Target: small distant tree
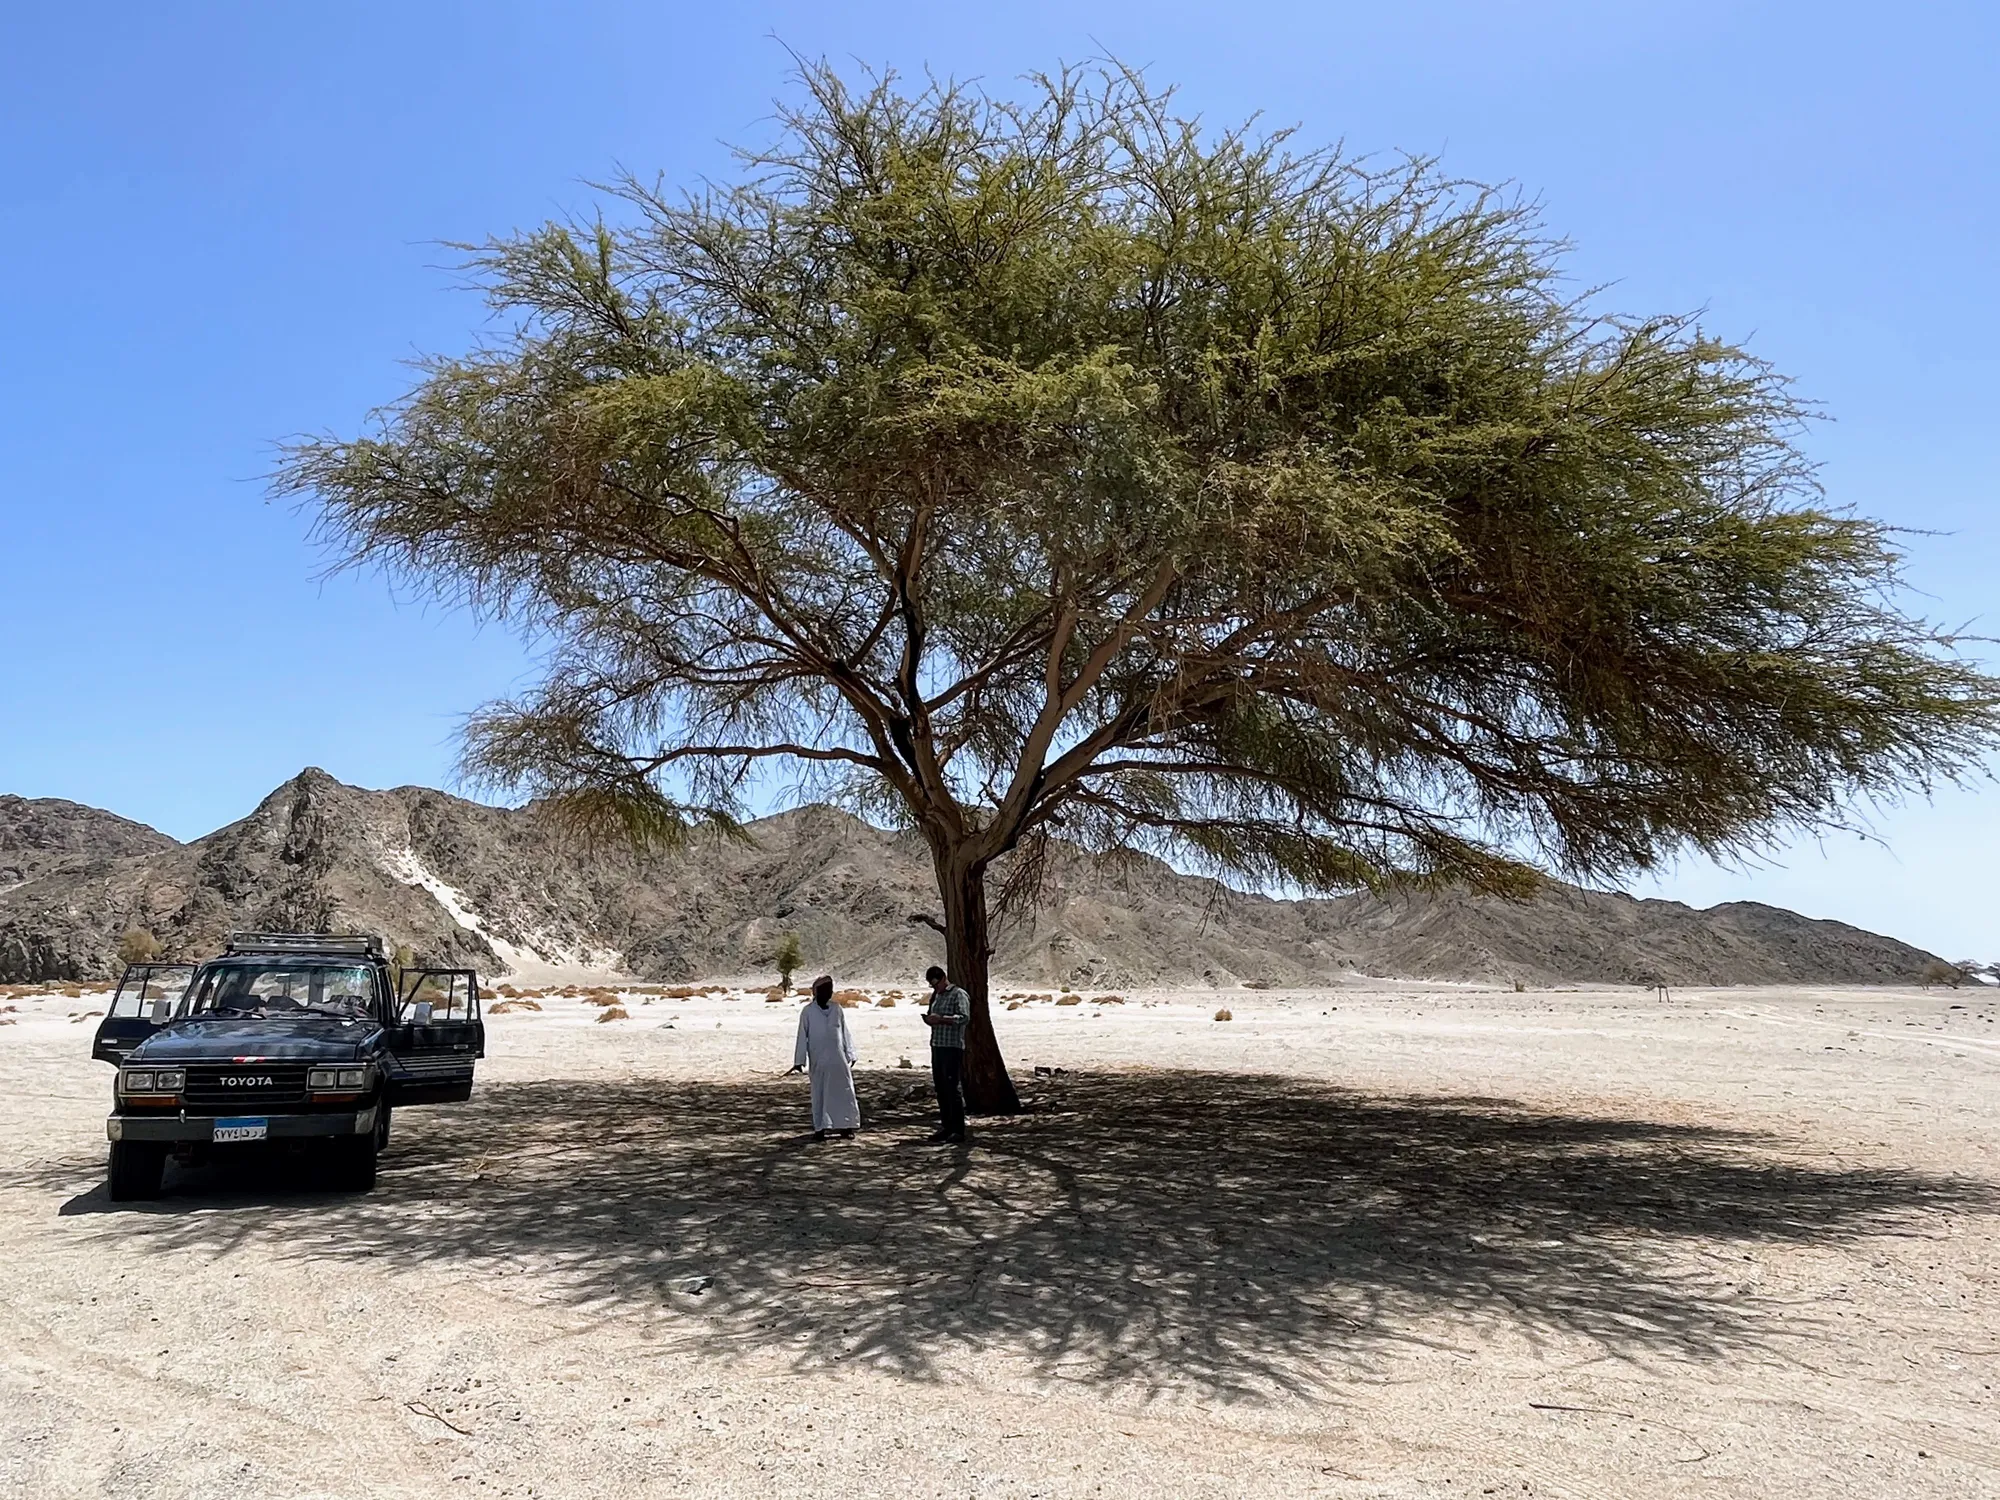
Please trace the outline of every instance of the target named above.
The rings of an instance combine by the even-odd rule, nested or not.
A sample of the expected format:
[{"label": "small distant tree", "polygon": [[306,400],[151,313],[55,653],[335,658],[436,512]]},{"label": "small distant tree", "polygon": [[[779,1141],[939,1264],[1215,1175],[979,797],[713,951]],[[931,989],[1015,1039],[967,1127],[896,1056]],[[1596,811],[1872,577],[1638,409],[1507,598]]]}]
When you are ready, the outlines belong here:
[{"label": "small distant tree", "polygon": [[779,969],[782,987],[787,990],[791,989],[794,974],[802,962],[802,952],[799,940],[795,934],[787,933],[780,940],[771,959]]},{"label": "small distant tree", "polygon": [[545,683],[470,724],[467,769],[542,797],[582,828],[659,843],[738,822],[756,766],[916,831],[931,854],[946,967],[972,996],[965,1082],[974,1109],[1016,1107],[988,1008],[989,873],[1005,870],[996,906],[1031,897],[1057,836],[1099,849],[1139,846],[1255,881],[1331,891],[1417,879],[1525,895],[1541,869],[1599,878],[1842,821],[1847,804],[1969,771],[2000,736],[2000,688],[1896,604],[1898,554],[1880,524],[1823,507],[1795,434],[1804,412],[1779,373],[1685,317],[1596,317],[1562,279],[1560,247],[1523,202],[1411,163],[1384,168],[1176,115],[1170,97],[1119,67],[1033,79],[1016,97],[877,79],[858,89],[813,66],[772,147],[744,154],[741,180],[683,196],[634,178],[611,188],[608,221],[548,225],[469,250],[505,328],[468,356],[440,359],[370,435],[293,445],[275,487],[311,499],[334,549],[543,632],[553,644]]},{"label": "small distant tree", "polygon": [[119,937],[116,948],[117,957],[123,965],[143,964],[157,960],[163,952],[163,946],[150,930],[135,926],[124,931]]}]

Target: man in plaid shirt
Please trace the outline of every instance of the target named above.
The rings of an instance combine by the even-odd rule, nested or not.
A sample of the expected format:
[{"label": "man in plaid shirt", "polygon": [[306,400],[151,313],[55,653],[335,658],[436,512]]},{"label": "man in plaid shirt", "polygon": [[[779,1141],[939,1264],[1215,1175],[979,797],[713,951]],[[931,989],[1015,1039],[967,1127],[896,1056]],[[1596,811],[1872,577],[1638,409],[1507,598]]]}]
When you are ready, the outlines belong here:
[{"label": "man in plaid shirt", "polygon": [[941,1117],[940,1129],[930,1138],[932,1142],[963,1142],[966,1138],[965,1109],[962,1092],[962,1079],[966,1029],[970,1018],[970,998],[964,988],[950,984],[944,968],[932,966],[925,975],[934,993],[923,1019],[930,1031],[932,1071]]}]

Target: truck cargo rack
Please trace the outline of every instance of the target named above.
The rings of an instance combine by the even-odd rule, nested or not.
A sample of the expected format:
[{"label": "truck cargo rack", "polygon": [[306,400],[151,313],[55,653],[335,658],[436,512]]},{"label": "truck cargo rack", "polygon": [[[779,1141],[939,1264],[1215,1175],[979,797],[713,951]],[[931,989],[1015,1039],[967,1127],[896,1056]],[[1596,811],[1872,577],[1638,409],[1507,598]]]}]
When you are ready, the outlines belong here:
[{"label": "truck cargo rack", "polygon": [[273,933],[233,933],[228,936],[224,950],[225,955],[260,954],[277,954],[307,956],[385,958],[386,954],[382,938],[370,935],[336,935]]}]

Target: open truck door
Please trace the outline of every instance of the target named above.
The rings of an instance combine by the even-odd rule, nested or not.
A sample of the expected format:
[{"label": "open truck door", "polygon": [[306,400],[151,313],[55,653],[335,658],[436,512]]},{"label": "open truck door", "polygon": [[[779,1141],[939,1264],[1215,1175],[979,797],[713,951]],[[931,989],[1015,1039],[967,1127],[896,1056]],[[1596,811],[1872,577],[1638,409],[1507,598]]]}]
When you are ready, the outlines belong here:
[{"label": "open truck door", "polygon": [[113,1001],[95,1034],[92,1057],[116,1065],[122,1061],[133,1049],[167,1024],[175,1012],[197,966],[191,963],[143,963],[126,966]]},{"label": "open truck door", "polygon": [[405,968],[402,973],[394,1020],[388,1031],[388,1053],[385,1079],[386,1101],[395,1106],[457,1102],[470,1099],[476,1061],[484,1055],[484,1032],[478,984],[475,971],[460,969]]}]

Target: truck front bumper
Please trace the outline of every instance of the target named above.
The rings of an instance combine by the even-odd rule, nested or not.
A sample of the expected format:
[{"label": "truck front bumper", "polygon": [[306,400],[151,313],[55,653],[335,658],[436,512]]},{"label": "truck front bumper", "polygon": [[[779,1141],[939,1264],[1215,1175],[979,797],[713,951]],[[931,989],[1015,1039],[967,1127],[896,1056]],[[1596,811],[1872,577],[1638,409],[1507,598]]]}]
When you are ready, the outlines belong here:
[{"label": "truck front bumper", "polygon": [[[182,1112],[174,1114],[114,1114],[107,1118],[107,1139],[112,1142],[213,1143],[218,1116]],[[266,1122],[265,1140],[277,1140],[364,1135],[375,1130],[378,1107],[373,1105],[359,1111],[271,1114],[253,1117]],[[235,1121],[246,1117],[219,1117]]]}]

